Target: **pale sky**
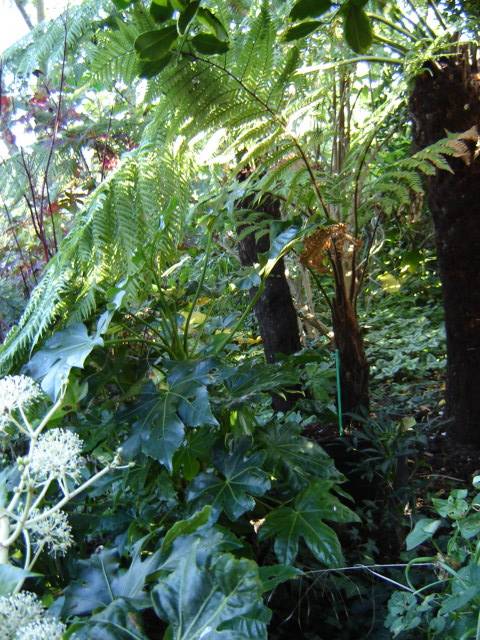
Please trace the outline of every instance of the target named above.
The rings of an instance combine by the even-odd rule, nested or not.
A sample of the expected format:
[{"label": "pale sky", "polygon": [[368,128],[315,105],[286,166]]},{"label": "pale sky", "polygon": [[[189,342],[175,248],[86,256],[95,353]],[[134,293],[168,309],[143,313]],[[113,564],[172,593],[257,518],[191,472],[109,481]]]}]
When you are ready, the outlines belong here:
[{"label": "pale sky", "polygon": [[[23,36],[28,33],[28,28],[13,0],[0,0],[0,53],[6,49]],[[68,0],[45,0],[45,5],[47,17],[53,17],[62,11],[68,4]],[[30,15],[34,16],[35,12],[29,11]],[[34,3],[30,2],[27,4],[31,5]]]}]

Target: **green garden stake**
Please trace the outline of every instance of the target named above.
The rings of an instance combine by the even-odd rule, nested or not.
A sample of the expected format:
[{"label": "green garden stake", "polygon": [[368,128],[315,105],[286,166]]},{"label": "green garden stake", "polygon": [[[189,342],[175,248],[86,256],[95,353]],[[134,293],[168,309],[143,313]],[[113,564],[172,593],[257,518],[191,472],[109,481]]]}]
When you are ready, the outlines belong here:
[{"label": "green garden stake", "polygon": [[340,356],[339,351],[337,348],[335,351],[336,379],[337,395],[337,405],[338,419],[339,435],[343,436],[344,431],[343,426],[342,405],[341,398],[340,368]]}]

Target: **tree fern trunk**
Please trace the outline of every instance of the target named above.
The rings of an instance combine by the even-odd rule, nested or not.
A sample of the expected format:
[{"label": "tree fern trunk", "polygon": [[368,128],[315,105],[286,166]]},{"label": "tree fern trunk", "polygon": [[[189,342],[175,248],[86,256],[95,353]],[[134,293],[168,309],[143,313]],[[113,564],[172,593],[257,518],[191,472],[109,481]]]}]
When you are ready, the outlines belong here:
[{"label": "tree fern trunk", "polygon": [[347,293],[337,287],[335,297],[332,302],[332,321],[336,347],[339,351],[340,361],[340,375],[342,410],[347,420],[351,421],[351,414],[360,414],[369,408],[369,367],[364,348],[363,339],[354,307]]},{"label": "tree fern trunk", "polygon": [[[480,446],[480,202],[480,161],[475,156],[478,139],[473,131],[470,139],[465,141],[465,154],[463,158],[453,158],[449,160],[454,173],[439,171],[428,179],[428,196],[435,229],[440,276],[443,290],[447,344],[447,377],[446,406],[448,415],[452,420],[451,431],[461,440]],[[433,65],[417,77],[410,102],[414,123],[414,142],[420,149],[444,137],[447,132],[464,132],[475,126],[480,127],[480,90],[476,63],[470,61],[468,52],[464,50],[454,56],[439,61],[439,68]]]},{"label": "tree fern trunk", "polygon": [[[267,362],[271,363],[275,362],[279,354],[290,355],[300,350],[301,346],[297,316],[285,272],[285,266],[282,258],[277,263],[271,273],[266,280],[264,291],[255,306],[255,312]],[[239,255],[242,266],[250,266],[258,262],[258,254],[269,250],[269,237],[267,233],[257,240],[254,233],[250,233],[238,242]],[[279,202],[267,195],[253,208],[252,198],[247,198],[236,206],[240,209],[255,209],[264,214],[266,220],[280,219],[280,209]],[[298,388],[294,393],[286,394],[285,398],[276,395],[272,396],[272,404],[275,409],[284,411],[291,408],[299,397]],[[239,222],[239,233],[244,229],[245,225]],[[255,295],[257,289],[252,289],[250,295]]]}]

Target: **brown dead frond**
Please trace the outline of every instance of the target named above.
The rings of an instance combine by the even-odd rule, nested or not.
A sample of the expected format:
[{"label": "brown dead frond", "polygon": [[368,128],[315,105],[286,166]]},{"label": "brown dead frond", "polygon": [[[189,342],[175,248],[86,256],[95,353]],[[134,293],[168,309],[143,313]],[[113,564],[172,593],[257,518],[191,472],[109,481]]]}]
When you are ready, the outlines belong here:
[{"label": "brown dead frond", "polygon": [[320,228],[316,231],[304,241],[304,248],[300,256],[300,260],[303,265],[310,268],[318,273],[324,273],[328,271],[328,258],[331,251],[333,250],[336,256],[341,258],[352,246],[357,247],[361,245],[361,241],[347,232],[347,226],[342,223],[338,223],[329,226]]}]

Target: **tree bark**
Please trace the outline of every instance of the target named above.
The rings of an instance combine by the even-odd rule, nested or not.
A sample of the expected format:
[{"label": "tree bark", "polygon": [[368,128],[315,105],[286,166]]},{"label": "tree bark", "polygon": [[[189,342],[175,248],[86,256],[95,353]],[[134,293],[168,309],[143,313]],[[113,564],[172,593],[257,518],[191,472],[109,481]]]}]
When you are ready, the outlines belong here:
[{"label": "tree bark", "polygon": [[[427,182],[428,200],[434,223],[440,275],[443,291],[447,345],[446,412],[451,421],[450,432],[460,440],[480,447],[480,170],[480,159],[475,158],[478,141],[473,131],[464,141],[466,150],[464,157],[448,159],[454,174],[438,169],[436,175],[429,177]],[[468,51],[462,50],[452,57],[440,60],[438,65],[432,65],[416,78],[410,104],[414,126],[414,142],[419,149],[444,138],[447,132],[465,132],[475,126],[480,127],[480,89],[476,62],[470,60]]]},{"label": "tree bark", "polygon": [[364,348],[363,338],[354,307],[348,296],[344,295],[345,292],[337,288],[335,297],[332,303],[332,321],[335,340],[335,345],[339,352],[340,360],[340,378],[342,409],[342,413],[347,421],[352,421],[351,414],[361,414],[369,409],[369,367]]},{"label": "tree bark", "polygon": [[[300,350],[301,346],[297,316],[285,272],[284,260],[280,259],[266,280],[264,290],[255,306],[255,313],[264,349],[266,361],[272,363],[276,361],[279,354],[290,355]],[[238,242],[238,248],[240,261],[243,266],[251,266],[259,261],[258,254],[269,251],[270,243],[268,233],[256,240],[254,233],[250,233]],[[267,220],[280,220],[280,203],[271,196],[265,196],[260,203],[254,206],[252,197],[236,204],[238,209],[254,209],[259,212],[263,212]],[[272,395],[272,404],[275,410],[284,411],[292,408],[299,397],[298,389],[296,392],[286,394],[284,398],[276,394]],[[239,227],[239,234],[245,229],[245,225],[240,220]],[[253,288],[249,295],[255,295],[257,289]]]}]

